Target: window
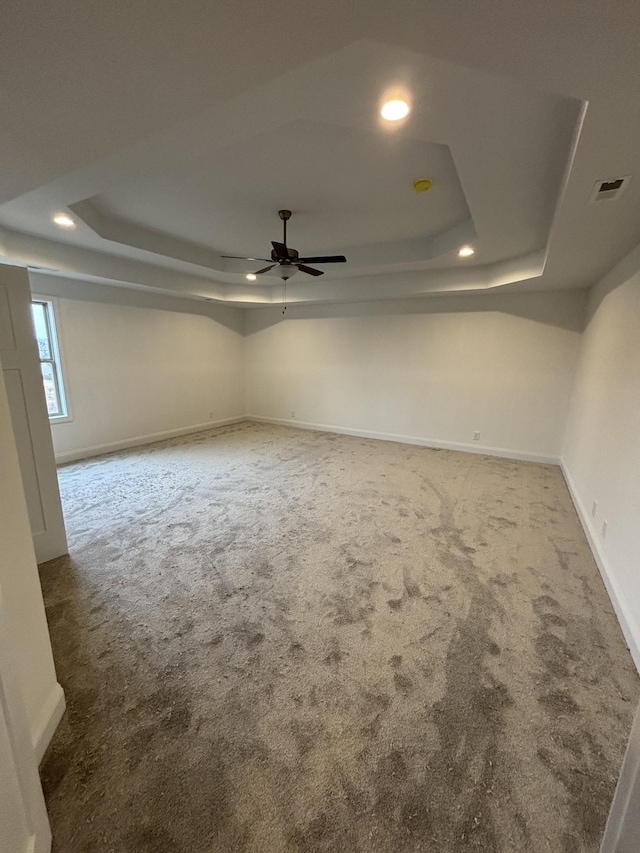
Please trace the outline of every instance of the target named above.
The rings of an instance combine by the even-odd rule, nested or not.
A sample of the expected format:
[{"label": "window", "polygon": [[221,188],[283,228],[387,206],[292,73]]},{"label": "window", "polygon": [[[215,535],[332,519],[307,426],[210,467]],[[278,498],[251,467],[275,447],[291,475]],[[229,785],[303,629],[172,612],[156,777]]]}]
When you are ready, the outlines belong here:
[{"label": "window", "polygon": [[37,298],[32,301],[31,308],[34,327],[38,348],[45,395],[49,418],[53,420],[67,418],[68,413],[61,368],[60,354],[56,331],[53,301]]}]

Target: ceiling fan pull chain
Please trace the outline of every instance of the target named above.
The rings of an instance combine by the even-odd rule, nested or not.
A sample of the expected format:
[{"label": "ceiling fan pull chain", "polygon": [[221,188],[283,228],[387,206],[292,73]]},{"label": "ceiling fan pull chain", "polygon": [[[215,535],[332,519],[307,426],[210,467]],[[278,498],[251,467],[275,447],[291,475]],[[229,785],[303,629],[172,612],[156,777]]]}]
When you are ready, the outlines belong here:
[{"label": "ceiling fan pull chain", "polygon": [[285,314],[286,310],[286,279],[283,279],[283,312],[282,310],[283,315]]}]

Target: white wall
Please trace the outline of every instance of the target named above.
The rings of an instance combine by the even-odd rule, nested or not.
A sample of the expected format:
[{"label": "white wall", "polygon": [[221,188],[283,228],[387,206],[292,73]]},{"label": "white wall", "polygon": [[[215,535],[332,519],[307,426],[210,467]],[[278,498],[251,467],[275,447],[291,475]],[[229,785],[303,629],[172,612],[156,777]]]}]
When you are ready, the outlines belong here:
[{"label": "white wall", "polygon": [[[345,306],[288,308],[285,321],[280,309],[256,309],[247,315],[246,410],[254,417],[288,420],[294,410],[296,421],[365,433],[423,440],[429,443],[506,451],[517,455],[558,459],[560,453],[587,298],[583,292],[572,291],[563,293],[489,294]],[[482,434],[478,443],[472,439],[476,430]]]},{"label": "white wall", "polygon": [[[51,425],[57,460],[63,461],[130,445],[145,439],[151,440],[210,424],[214,425],[243,415],[243,355],[242,316],[238,309],[211,306],[204,302],[201,314],[191,313],[199,309],[199,303],[189,302],[188,310],[180,310],[180,301],[91,284],[75,285],[75,290],[67,285],[62,291],[74,297],[57,296],[56,313],[63,350],[66,382],[72,421]],[[32,276],[32,292],[47,295],[60,293],[53,279]]]},{"label": "white wall", "polygon": [[[588,306],[588,324],[584,333],[567,427],[563,457],[565,472],[581,515],[604,575],[637,666],[640,670],[640,245],[593,289]],[[608,524],[606,537],[601,533],[604,520]],[[595,518],[591,513],[594,500],[598,503]]]},{"label": "white wall", "polygon": [[640,706],[636,712],[625,757],[623,763],[599,853],[637,853],[640,834]]},{"label": "white wall", "polygon": [[0,371],[0,582],[13,661],[16,661],[22,696],[33,746],[39,760],[64,710],[64,696],[57,682],[24,495],[4,382]]}]

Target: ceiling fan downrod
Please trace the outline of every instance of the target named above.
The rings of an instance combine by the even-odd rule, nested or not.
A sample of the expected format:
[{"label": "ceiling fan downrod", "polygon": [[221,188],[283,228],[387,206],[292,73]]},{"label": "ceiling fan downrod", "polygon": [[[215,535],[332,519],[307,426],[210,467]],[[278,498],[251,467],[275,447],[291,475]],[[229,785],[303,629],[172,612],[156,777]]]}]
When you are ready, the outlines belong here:
[{"label": "ceiling fan downrod", "polygon": [[287,243],[287,222],[292,215],[290,210],[283,209],[278,211],[279,216],[283,222],[283,243],[286,247]]}]

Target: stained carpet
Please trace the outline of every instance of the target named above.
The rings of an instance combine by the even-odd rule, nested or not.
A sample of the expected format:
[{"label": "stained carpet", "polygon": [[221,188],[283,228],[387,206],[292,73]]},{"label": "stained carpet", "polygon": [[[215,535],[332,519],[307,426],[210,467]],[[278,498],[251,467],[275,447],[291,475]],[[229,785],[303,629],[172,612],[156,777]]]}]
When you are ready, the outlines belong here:
[{"label": "stained carpet", "polygon": [[72,556],[44,565],[41,575],[59,678],[67,694],[68,710],[43,763],[43,779],[57,853],[88,851],[187,853],[407,853],[415,851],[597,851],[638,695],[638,679],[563,480],[557,467],[255,424],[242,424],[61,468],[60,478]]}]

